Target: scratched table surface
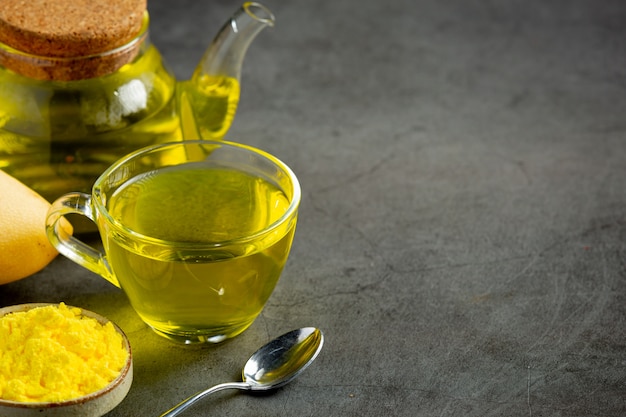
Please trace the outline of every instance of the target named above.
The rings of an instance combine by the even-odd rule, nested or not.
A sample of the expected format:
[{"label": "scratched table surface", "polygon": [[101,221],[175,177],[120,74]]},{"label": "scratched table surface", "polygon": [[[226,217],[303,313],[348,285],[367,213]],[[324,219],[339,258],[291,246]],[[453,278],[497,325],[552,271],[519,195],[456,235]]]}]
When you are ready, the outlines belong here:
[{"label": "scratched table surface", "polygon": [[[277,18],[276,27],[261,33],[245,58],[240,106],[228,139],[262,147],[291,165],[304,188],[298,228],[290,260],[264,312],[245,333],[230,341],[201,350],[181,348],[157,337],[138,319],[121,290],[61,257],[35,276],[0,287],[0,306],[29,302],[64,302],[96,311],[118,323],[130,338],[135,358],[135,379],[127,398],[107,417],[156,416],[190,394],[214,384],[236,380],[249,355],[274,336],[303,325],[322,328],[327,342],[316,362],[293,383],[266,397],[221,391],[188,410],[187,416],[626,416],[626,3],[621,0],[499,0],[365,0],[267,1]],[[153,40],[180,79],[188,78],[209,41],[240,3],[232,1],[150,1]]]}]

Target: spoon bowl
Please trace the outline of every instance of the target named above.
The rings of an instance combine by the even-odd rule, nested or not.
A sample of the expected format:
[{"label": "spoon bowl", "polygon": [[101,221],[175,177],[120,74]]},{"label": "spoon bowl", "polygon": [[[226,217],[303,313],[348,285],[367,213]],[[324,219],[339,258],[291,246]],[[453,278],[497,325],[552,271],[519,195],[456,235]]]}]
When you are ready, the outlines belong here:
[{"label": "spoon bowl", "polygon": [[291,331],[273,340],[255,352],[250,358],[244,367],[242,374],[243,381],[249,383],[252,390],[268,390],[280,387],[290,382],[304,370],[317,356],[321,350],[323,343],[323,333],[318,329],[310,327]]},{"label": "spoon bowl", "polygon": [[200,399],[212,393],[226,389],[238,389],[246,391],[267,391],[281,387],[290,382],[312,363],[322,349],[324,339],[322,331],[313,327],[306,327],[290,331],[280,336],[263,346],[252,355],[244,366],[242,373],[243,382],[234,382],[220,384],[191,396],[160,416],[161,417],[172,417],[178,415]]}]

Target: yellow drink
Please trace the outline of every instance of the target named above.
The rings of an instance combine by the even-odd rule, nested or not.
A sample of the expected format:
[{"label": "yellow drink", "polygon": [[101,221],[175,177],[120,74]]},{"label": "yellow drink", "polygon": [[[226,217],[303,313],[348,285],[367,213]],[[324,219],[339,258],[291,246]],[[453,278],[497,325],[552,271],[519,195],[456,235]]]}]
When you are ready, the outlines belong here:
[{"label": "yellow drink", "polygon": [[261,233],[285,214],[290,205],[290,200],[281,189],[264,178],[222,165],[207,166],[206,162],[194,162],[140,174],[126,182],[109,197],[106,205],[110,216],[129,230],[151,238],[127,240],[116,238],[113,232],[103,237],[109,263],[134,308],[144,321],[160,333],[172,339],[203,341],[204,335],[209,335],[207,340],[215,342],[239,334],[254,321],[275,287],[288,256],[295,229],[295,221],[278,225],[269,233]]},{"label": "yellow drink", "polygon": [[210,140],[221,140],[225,135],[233,122],[238,105],[240,94],[240,84],[234,77],[202,75],[179,84],[179,105],[181,124],[185,139],[192,139],[196,138]]},{"label": "yellow drink", "polygon": [[154,46],[146,46],[137,58],[113,73],[102,77],[70,81],[42,81],[29,78],[0,66],[0,168],[20,180],[50,201],[69,191],[88,192],[99,175],[119,158],[144,146],[187,139],[208,139],[221,140],[233,121],[239,97],[239,84],[235,78],[203,75],[194,81],[177,82],[163,65],[161,55]]},{"label": "yellow drink", "polygon": [[41,81],[28,78],[0,66],[0,139],[0,168],[19,179],[49,200],[69,191],[89,191],[95,180],[105,169],[122,156],[141,147],[155,143],[182,140],[182,135],[177,115],[175,95],[176,81],[162,66],[160,53],[151,45],[135,60],[114,73],[103,77],[72,81]]}]

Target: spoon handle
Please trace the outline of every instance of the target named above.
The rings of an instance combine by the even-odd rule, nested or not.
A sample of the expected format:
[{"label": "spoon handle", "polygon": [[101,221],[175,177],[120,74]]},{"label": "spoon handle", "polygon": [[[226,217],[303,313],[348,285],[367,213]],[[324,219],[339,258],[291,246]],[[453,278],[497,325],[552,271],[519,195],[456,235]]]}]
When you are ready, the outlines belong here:
[{"label": "spoon handle", "polygon": [[210,394],[223,390],[230,389],[251,390],[251,385],[247,383],[241,382],[233,382],[231,383],[227,383],[219,384],[203,391],[199,392],[183,401],[166,412],[159,417],[172,417],[176,416],[185,410],[193,404],[199,400]]}]

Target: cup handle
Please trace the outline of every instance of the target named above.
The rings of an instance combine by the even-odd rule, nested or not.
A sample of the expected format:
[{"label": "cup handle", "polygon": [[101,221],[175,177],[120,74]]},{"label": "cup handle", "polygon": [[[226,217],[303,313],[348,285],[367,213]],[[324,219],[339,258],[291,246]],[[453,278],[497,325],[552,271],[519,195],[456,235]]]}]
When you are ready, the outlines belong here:
[{"label": "cup handle", "polygon": [[91,203],[91,195],[77,192],[66,194],[54,201],[48,211],[46,221],[46,230],[47,236],[53,246],[62,254],[74,262],[91,271],[101,276],[119,288],[120,284],[112,272],[103,253],[88,245],[83,242],[64,230],[60,223],[64,216],[68,214],[76,214],[85,216],[95,223],[95,220]]}]

